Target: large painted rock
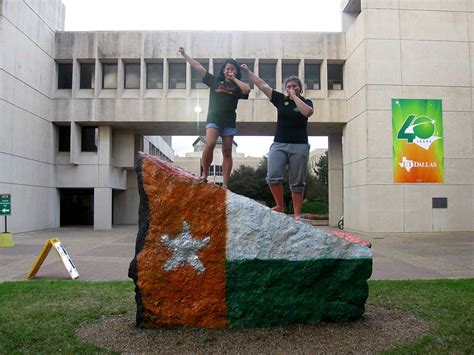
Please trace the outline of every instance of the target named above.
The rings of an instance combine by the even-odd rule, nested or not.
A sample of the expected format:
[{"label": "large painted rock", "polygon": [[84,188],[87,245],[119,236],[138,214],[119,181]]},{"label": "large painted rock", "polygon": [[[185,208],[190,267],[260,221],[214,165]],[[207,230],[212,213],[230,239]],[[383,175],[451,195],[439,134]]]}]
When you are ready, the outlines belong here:
[{"label": "large painted rock", "polygon": [[211,184],[200,183],[197,177],[169,163],[152,156],[141,154],[136,165],[140,193],[139,228],[136,245],[136,254],[130,266],[129,275],[134,280],[137,306],[136,322],[138,327],[185,326],[217,328],[232,327],[249,327],[350,320],[359,318],[363,314],[368,292],[367,280],[372,273],[372,253],[366,242],[346,234],[324,231],[276,212],[254,201]]}]

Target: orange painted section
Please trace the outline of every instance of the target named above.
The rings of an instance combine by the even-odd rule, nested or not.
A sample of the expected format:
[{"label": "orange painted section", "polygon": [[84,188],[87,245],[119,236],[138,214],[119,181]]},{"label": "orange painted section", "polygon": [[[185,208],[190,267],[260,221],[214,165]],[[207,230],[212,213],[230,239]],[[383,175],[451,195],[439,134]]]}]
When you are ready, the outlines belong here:
[{"label": "orange painted section", "polygon": [[[196,177],[154,158],[148,157],[143,161],[143,187],[149,198],[149,225],[144,247],[137,257],[138,283],[142,297],[143,313],[142,327],[171,326],[194,326],[214,328],[225,328],[227,323],[227,311],[225,291],[226,215],[225,216],[226,191],[212,184],[196,183]],[[211,242],[198,251],[197,255],[206,269],[201,274],[189,264],[182,265],[173,270],[165,271],[162,266],[172,257],[172,251],[162,243],[161,237],[165,235],[174,240],[182,231],[184,219],[189,223],[191,233],[195,239],[203,239],[209,236]],[[207,216],[204,220],[201,216]]]}]

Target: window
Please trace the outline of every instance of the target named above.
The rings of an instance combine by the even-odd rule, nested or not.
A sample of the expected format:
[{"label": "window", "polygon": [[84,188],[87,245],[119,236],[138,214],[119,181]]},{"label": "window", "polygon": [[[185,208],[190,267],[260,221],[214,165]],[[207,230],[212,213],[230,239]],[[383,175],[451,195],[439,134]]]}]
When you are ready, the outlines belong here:
[{"label": "window", "polygon": [[169,89],[185,89],[186,87],[186,67],[185,63],[170,63],[169,66]]},{"label": "window", "polygon": [[70,126],[60,126],[58,127],[59,139],[59,152],[69,152],[70,150]]},{"label": "window", "polygon": [[72,63],[58,63],[58,89],[72,89]]},{"label": "window", "polygon": [[331,90],[342,90],[343,88],[343,65],[341,64],[329,64],[327,65],[328,75],[328,89]]},{"label": "window", "polygon": [[140,63],[125,63],[124,66],[125,72],[125,76],[124,85],[125,89],[139,89],[140,87]]},{"label": "window", "polygon": [[163,89],[163,63],[147,63],[146,69],[147,71],[147,84],[146,88],[149,89]]},{"label": "window", "polygon": [[102,88],[105,89],[117,89],[117,64],[108,63],[104,63],[103,65],[103,69]]},{"label": "window", "polygon": [[[208,176],[223,176],[223,170],[221,165],[210,165],[209,168],[208,172]],[[201,175],[202,173],[202,166],[201,168]]]},{"label": "window", "polygon": [[223,65],[225,61],[220,59],[217,59],[213,61],[213,74],[216,76],[218,76]]},{"label": "window", "polygon": [[94,89],[95,85],[95,64],[93,63],[80,63],[80,89]]},{"label": "window", "polygon": [[263,79],[271,88],[275,88],[276,86],[276,64],[274,63],[260,63],[259,66],[259,77]]},{"label": "window", "polygon": [[[202,75],[201,75],[196,71],[192,68],[191,69],[191,88],[194,89],[198,89],[207,88],[207,87],[202,81]],[[209,61],[207,60],[199,60],[199,62],[208,72],[209,70]]]},{"label": "window", "polygon": [[282,66],[282,87],[283,89],[285,85],[284,84],[286,79],[291,76],[298,76],[298,68],[299,64],[295,63],[283,63]]},{"label": "window", "polygon": [[[252,88],[253,90],[254,84],[250,80],[247,73],[241,70],[242,76],[241,80],[244,82],[249,84],[250,88]],[[238,60],[238,63],[241,64],[246,64],[250,70],[251,71],[253,72],[254,70],[254,60]]]},{"label": "window", "polygon": [[81,134],[81,151],[86,152],[97,152],[97,145],[98,129],[97,127],[93,127],[85,126],[86,127],[82,127]]},{"label": "window", "polygon": [[320,64],[305,63],[304,69],[305,71],[305,89],[310,90],[320,90]]}]

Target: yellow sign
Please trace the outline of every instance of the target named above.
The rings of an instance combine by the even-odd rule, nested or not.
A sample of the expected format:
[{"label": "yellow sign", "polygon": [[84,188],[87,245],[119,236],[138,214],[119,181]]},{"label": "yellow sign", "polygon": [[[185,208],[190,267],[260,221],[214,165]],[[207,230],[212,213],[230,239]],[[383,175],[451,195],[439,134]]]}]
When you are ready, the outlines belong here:
[{"label": "yellow sign", "polygon": [[44,246],[40,254],[34,264],[30,272],[27,277],[29,279],[34,278],[42,264],[53,246],[55,248],[62,261],[68,272],[73,280],[79,277],[79,274],[70,257],[58,238],[52,238],[47,241]]}]

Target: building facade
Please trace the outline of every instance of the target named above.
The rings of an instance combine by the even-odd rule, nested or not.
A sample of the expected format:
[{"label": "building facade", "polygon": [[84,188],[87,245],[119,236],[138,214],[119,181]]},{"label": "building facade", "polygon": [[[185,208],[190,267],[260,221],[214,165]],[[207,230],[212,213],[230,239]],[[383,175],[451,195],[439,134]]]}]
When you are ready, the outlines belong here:
[{"label": "building facade", "polygon": [[[205,144],[205,137],[200,136],[192,143],[193,151],[186,153],[184,157],[175,156],[174,160],[175,164],[199,176],[202,174],[201,159]],[[222,141],[220,137],[214,150],[213,161],[209,168],[208,177],[208,182],[222,186],[223,182],[223,171],[222,164],[223,160],[222,153]],[[264,157],[246,157],[245,154],[237,152],[238,143],[234,139],[232,150],[233,163],[232,172],[242,166],[247,166],[256,169],[262,161]]]},{"label": "building facade", "polygon": [[[59,227],[61,216],[61,191],[87,188],[93,191],[93,224],[96,229],[110,229],[113,223],[135,223],[138,203],[133,167],[135,153],[149,144],[143,136],[202,135],[209,93],[188,65],[176,52],[181,45],[212,72],[219,68],[225,58],[232,57],[247,64],[277,90],[281,90],[284,77],[297,74],[305,84],[305,96],[313,100],[315,111],[308,124],[309,135],[328,136],[330,225],[335,225],[342,214],[347,229],[367,233],[399,233],[474,230],[474,189],[473,58],[474,0],[429,1],[415,0],[342,0],[343,31],[338,33],[161,31],[64,32],[64,7],[60,1],[1,0],[0,8],[0,193],[12,193],[12,232]],[[443,183],[393,183],[391,100],[395,98],[441,99],[443,103],[445,179]],[[254,87],[248,100],[239,103],[237,128],[240,135],[273,135],[277,113],[263,94]],[[433,208],[433,198],[446,198],[447,208]],[[160,153],[170,158],[165,138]],[[87,151],[94,140],[98,151]],[[195,112],[195,106],[202,107],[203,112]]]}]

